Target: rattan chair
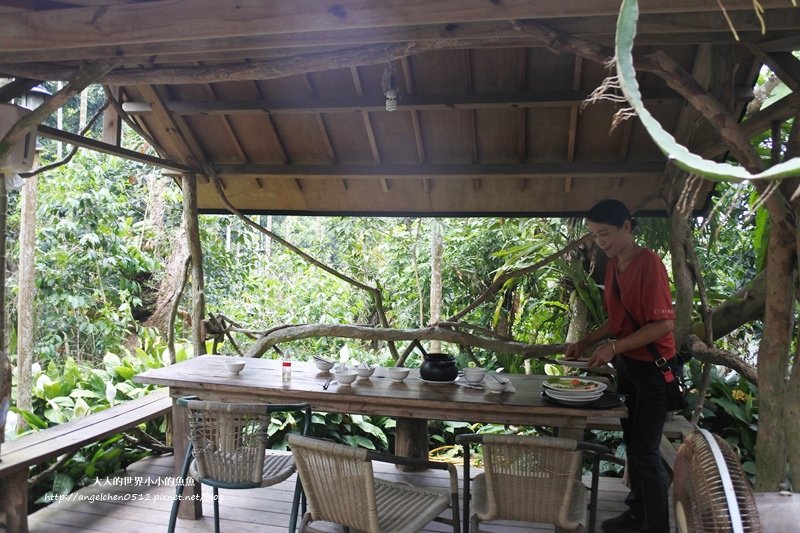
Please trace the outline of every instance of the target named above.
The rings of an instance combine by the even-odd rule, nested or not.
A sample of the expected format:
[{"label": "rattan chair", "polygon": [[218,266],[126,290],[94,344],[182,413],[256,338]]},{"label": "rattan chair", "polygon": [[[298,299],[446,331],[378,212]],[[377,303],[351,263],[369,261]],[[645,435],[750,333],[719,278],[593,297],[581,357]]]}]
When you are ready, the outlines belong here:
[{"label": "rattan chair", "polygon": [[[480,522],[504,520],[553,524],[563,529],[574,530],[587,523],[587,490],[580,479],[584,452],[590,452],[595,456],[588,509],[588,532],[594,530],[600,455],[609,452],[605,446],[563,438],[505,435],[486,435],[471,434],[458,436],[457,442],[464,444],[464,532],[480,532]],[[470,482],[470,443],[482,444],[484,473],[478,475]]]},{"label": "rattan chair", "polygon": [[[457,470],[453,465],[439,462],[416,460],[378,453],[364,449],[291,434],[288,439],[308,502],[308,509],[300,525],[300,533],[320,531],[309,525],[316,521],[332,522],[341,525],[347,532],[351,528],[368,533],[411,533],[419,531],[433,520],[452,525],[454,533],[460,532]],[[411,466],[448,470],[450,477],[450,489],[416,487],[373,477],[372,460]],[[453,508],[451,519],[438,516],[449,507]]]},{"label": "rattan chair", "polygon": [[[310,410],[307,404],[267,404],[200,401],[194,397],[185,397],[177,400],[178,405],[186,407],[189,420],[189,444],[180,477],[176,486],[176,496],[172,507],[168,531],[174,533],[179,505],[184,486],[183,482],[190,477],[199,482],[213,488],[214,525],[215,533],[219,533],[219,488],[230,489],[246,489],[271,486],[286,480],[296,471],[292,455],[284,453],[275,453],[267,450],[269,425],[273,413],[284,412],[303,412],[302,433],[307,433],[310,423]],[[302,489],[296,482],[289,532],[295,531]]]}]

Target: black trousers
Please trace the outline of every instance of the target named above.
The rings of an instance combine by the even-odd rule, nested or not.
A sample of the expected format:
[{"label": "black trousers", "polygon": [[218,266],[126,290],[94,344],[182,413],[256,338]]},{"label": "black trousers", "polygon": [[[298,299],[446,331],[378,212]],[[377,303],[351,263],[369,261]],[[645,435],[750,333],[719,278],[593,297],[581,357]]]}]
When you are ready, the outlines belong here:
[{"label": "black trousers", "polygon": [[625,502],[635,516],[643,517],[645,526],[642,531],[664,533],[669,532],[669,512],[667,476],[660,452],[660,444],[666,417],[666,385],[661,372],[653,362],[637,361],[618,354],[614,363],[617,373],[618,392],[626,395],[626,404],[630,417],[621,420],[628,461],[628,473],[630,484],[630,492]]}]

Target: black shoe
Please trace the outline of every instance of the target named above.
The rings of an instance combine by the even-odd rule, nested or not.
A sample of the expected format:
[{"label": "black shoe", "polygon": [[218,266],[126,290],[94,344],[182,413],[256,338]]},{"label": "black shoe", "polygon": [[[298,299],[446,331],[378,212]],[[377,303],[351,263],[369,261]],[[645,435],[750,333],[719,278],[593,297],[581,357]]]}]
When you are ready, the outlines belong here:
[{"label": "black shoe", "polygon": [[632,533],[639,532],[644,525],[643,520],[635,515],[630,510],[629,509],[618,516],[604,521],[601,525],[601,528],[604,533]]}]

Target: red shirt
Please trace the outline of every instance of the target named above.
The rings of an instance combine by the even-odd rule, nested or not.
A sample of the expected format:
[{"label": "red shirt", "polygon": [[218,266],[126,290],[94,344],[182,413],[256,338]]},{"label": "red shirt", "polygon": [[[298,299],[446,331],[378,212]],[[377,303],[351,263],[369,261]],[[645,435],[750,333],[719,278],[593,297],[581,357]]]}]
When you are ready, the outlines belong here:
[{"label": "red shirt", "polygon": [[[628,311],[638,323],[640,327],[654,320],[675,319],[666,269],[659,256],[649,249],[642,249],[631,261],[622,273],[617,270],[618,258],[610,259],[606,267],[604,301],[609,316],[610,336],[620,339],[629,336],[637,329],[628,317]],[[668,333],[653,343],[661,356],[671,360],[675,355],[675,342],[672,334]],[[645,346],[624,352],[628,358],[653,362],[654,358]],[[614,273],[624,306],[620,302],[617,293],[614,289]]]}]

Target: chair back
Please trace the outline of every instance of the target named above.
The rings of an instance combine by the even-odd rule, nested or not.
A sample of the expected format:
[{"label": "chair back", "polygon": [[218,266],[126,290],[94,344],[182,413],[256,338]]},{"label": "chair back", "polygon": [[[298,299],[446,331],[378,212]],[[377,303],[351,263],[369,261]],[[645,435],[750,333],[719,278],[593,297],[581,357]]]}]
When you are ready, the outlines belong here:
[{"label": "chair back", "polygon": [[577,441],[563,438],[504,435],[482,435],[487,509],[480,520],[502,519],[555,524],[568,529],[574,528],[576,524],[570,513],[575,490],[575,481],[578,477],[582,463],[582,452],[577,450]]},{"label": "chair back", "polygon": [[186,402],[189,421],[189,439],[192,444],[196,470],[200,477],[232,485],[261,486],[270,419],[269,405],[190,400]]},{"label": "chair back", "polygon": [[288,440],[308,503],[308,509],[313,519],[332,522],[354,529],[367,532],[379,532],[377,509],[372,464],[367,458],[367,450],[298,435],[290,433]]}]

